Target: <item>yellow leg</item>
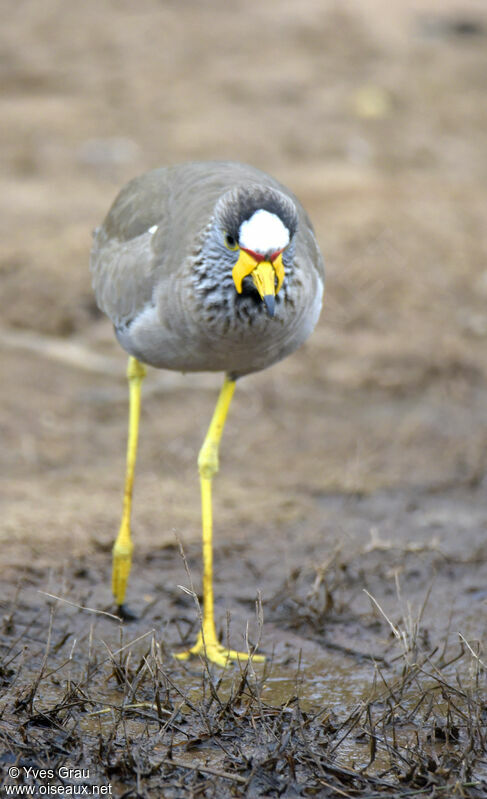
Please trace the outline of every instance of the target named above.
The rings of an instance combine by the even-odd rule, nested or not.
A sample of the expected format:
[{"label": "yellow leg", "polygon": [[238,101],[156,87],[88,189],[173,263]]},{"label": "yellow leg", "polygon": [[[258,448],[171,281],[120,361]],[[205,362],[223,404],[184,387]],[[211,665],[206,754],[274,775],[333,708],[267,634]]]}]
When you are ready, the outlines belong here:
[{"label": "yellow leg", "polygon": [[221,437],[235,388],[235,381],[226,377],[220,393],[210,425],[198,458],[201,489],[202,513],[203,584],[203,609],[202,626],[194,646],[174,656],[181,660],[186,660],[192,655],[205,655],[211,661],[221,666],[226,666],[230,660],[248,660],[250,656],[255,662],[264,662],[265,656],[239,652],[226,648],[218,641],[214,619],[213,574],[212,527],[212,480],[219,467],[218,453]]},{"label": "yellow leg", "polygon": [[130,357],[128,362],[127,373],[129,384],[129,398],[130,402],[126,470],[122,519],[119,531],[113,549],[112,589],[117,605],[121,607],[124,601],[128,579],[130,571],[133,548],[130,525],[133,484],[138,438],[141,397],[141,385],[146,372],[145,367],[135,357]]}]

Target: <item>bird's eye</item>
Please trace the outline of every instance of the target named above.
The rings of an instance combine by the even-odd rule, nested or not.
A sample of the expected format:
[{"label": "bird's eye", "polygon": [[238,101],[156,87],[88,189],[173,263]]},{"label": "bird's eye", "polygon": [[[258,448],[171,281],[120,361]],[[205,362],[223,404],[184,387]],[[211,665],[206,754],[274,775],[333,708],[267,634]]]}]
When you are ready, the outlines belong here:
[{"label": "bird's eye", "polygon": [[234,237],[227,233],[224,234],[224,239],[225,245],[228,249],[235,250],[237,249],[238,245],[236,240]]}]

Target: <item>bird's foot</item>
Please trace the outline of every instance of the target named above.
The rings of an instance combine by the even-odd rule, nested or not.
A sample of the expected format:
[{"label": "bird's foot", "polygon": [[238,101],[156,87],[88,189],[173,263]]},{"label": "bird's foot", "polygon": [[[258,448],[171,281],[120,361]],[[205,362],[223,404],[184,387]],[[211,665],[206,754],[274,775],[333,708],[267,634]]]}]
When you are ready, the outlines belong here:
[{"label": "bird's foot", "polygon": [[216,637],[210,636],[204,638],[200,630],[196,643],[193,647],[178,653],[173,653],[176,659],[184,661],[193,656],[199,656],[206,657],[207,660],[220,666],[225,667],[236,661],[239,662],[245,662],[250,660],[257,663],[263,663],[266,659],[264,655],[255,654],[252,652],[241,652],[224,647]]},{"label": "bird's foot", "polygon": [[138,620],[137,614],[131,610],[124,604],[117,605],[117,610],[116,612],[118,617],[122,620],[128,622]]}]

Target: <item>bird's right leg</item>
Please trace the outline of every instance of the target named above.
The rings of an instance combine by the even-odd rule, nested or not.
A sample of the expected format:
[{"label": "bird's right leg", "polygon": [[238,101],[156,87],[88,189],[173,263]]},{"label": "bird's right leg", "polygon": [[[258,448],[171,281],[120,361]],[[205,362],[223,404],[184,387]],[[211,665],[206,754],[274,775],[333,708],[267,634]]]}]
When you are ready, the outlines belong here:
[{"label": "bird's right leg", "polygon": [[213,574],[213,561],[212,480],[218,469],[218,456],[221,437],[235,388],[235,380],[226,377],[220,393],[210,425],[198,458],[198,464],[200,476],[202,511],[203,594],[202,624],[195,644],[190,648],[174,655],[178,660],[185,660],[194,655],[201,655],[220,666],[225,666],[234,661],[245,661],[251,658],[256,662],[264,662],[266,657],[250,652],[239,652],[223,646],[217,638],[214,615]]},{"label": "bird's right leg", "polygon": [[132,496],[138,437],[141,400],[141,385],[146,373],[145,366],[132,356],[128,360],[127,375],[129,383],[129,417],[127,451],[126,471],[122,518],[120,528],[113,549],[112,590],[121,615],[125,615],[123,606],[131,565],[133,546],[130,527]]}]

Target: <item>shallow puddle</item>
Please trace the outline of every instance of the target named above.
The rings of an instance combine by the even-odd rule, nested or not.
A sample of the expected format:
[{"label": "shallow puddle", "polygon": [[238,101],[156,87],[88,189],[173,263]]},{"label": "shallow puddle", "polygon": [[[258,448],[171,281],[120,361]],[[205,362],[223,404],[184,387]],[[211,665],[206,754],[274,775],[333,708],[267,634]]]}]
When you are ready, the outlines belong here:
[{"label": "shallow puddle", "polygon": [[329,708],[338,713],[363,699],[371,685],[374,670],[370,663],[363,664],[347,662],[340,662],[337,658],[328,660],[317,660],[311,663],[302,662],[298,672],[292,673],[289,667],[273,664],[270,671],[263,684],[263,698],[271,704],[282,704],[298,694],[303,709],[313,711]]}]

